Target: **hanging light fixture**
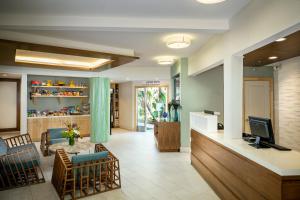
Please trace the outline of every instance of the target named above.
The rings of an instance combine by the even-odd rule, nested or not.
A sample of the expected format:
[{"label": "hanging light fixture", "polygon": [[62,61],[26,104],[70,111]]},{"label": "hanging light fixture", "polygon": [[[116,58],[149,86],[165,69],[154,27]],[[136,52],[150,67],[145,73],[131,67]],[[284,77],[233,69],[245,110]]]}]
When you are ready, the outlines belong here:
[{"label": "hanging light fixture", "polygon": [[177,34],[179,35],[172,35],[168,37],[167,37],[166,41],[166,45],[170,48],[177,49],[186,48],[191,45],[191,37],[187,35],[181,34]]},{"label": "hanging light fixture", "polygon": [[214,4],[226,1],[224,0],[196,0],[199,2],[205,4]]},{"label": "hanging light fixture", "polygon": [[170,56],[159,56],[161,57],[157,57],[156,59],[159,65],[170,65],[174,63],[175,61],[176,60],[172,57]]}]

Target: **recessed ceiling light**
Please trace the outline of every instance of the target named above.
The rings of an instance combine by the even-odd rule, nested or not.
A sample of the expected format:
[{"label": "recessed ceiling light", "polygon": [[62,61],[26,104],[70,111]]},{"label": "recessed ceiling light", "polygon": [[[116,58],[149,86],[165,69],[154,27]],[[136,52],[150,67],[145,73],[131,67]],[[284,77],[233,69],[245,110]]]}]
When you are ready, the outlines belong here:
[{"label": "recessed ceiling light", "polygon": [[183,34],[175,34],[177,35],[172,35],[166,38],[166,45],[170,48],[177,49],[186,48],[191,45],[191,37],[187,35]]},{"label": "recessed ceiling light", "polygon": [[281,38],[280,38],[274,41],[278,42],[281,42],[286,40],[287,39],[283,37]]},{"label": "recessed ceiling light", "polygon": [[205,4],[214,4],[226,1],[224,0],[196,0],[199,2]]},{"label": "recessed ceiling light", "polygon": [[32,64],[49,65],[53,66],[64,67],[83,69],[95,69],[99,67],[109,63],[113,61],[112,60],[103,58],[95,58],[79,56],[60,54],[41,52],[31,51],[27,50],[23,50],[17,49],[16,51],[15,62],[27,63]]},{"label": "recessed ceiling light", "polygon": [[270,60],[274,60],[278,58],[277,56],[270,56],[269,58]]},{"label": "recessed ceiling light", "polygon": [[3,77],[7,77],[8,75],[5,73],[2,74]]},{"label": "recessed ceiling light", "polygon": [[160,56],[162,57],[157,57],[157,61],[159,65],[170,65],[174,63],[175,59],[173,57],[167,56]]}]

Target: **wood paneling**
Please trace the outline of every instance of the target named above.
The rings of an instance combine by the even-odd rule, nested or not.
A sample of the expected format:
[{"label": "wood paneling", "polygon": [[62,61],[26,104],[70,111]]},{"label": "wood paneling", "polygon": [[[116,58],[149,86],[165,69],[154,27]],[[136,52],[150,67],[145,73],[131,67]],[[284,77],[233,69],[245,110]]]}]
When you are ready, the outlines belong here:
[{"label": "wood paneling", "polygon": [[277,174],[254,162],[227,148],[217,143],[203,135],[193,130],[192,129],[191,134],[192,139],[191,143],[192,153],[192,163],[208,182],[222,199],[234,199],[227,194],[230,193],[238,199],[300,199],[300,176],[292,177],[282,177]]},{"label": "wood paneling", "polygon": [[180,123],[178,122],[156,122],[154,126],[154,132],[157,146],[160,152],[161,151],[179,151],[180,149]]},{"label": "wood paneling", "polygon": [[15,62],[16,49],[35,51],[41,52],[61,54],[68,55],[88,57],[96,58],[100,58],[111,59],[113,62],[107,65],[103,66],[99,68],[93,69],[93,71],[102,71],[132,62],[140,58],[133,56],[129,56],[100,52],[84,50],[68,48],[40,44],[36,44],[16,41],[4,40],[0,39],[0,64],[2,65],[25,66],[43,68],[48,68],[74,70],[81,70],[85,71],[90,69],[83,69],[67,67],[36,64],[30,64]]},{"label": "wood paneling", "polygon": [[[300,31],[298,31],[286,37],[286,40],[281,42],[277,42],[275,41],[267,45],[253,51],[244,55],[244,66],[251,66],[255,67],[258,66],[262,66],[274,63],[280,61],[295,57],[300,56]],[[278,58],[279,59],[271,60],[269,58],[270,56],[277,56]]]},{"label": "wood paneling", "polygon": [[68,122],[75,123],[79,126],[81,135],[85,137],[90,135],[90,116],[71,116],[65,117],[58,117],[38,118],[28,118],[27,122],[27,126],[28,132],[30,135],[33,141],[40,141],[41,137],[41,134],[46,131],[50,128],[62,128],[66,127],[65,123]]}]

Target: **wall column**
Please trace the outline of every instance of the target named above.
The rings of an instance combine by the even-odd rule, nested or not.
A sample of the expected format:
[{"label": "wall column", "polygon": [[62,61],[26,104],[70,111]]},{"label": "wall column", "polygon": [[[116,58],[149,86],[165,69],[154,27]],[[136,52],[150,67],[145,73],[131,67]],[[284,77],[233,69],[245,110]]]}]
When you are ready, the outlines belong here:
[{"label": "wall column", "polygon": [[227,56],[224,61],[224,133],[225,137],[230,139],[241,138],[242,136],[243,118],[242,120],[243,106],[243,56]]},{"label": "wall column", "polygon": [[27,74],[22,74],[21,77],[20,95],[20,133],[22,134],[26,134],[27,132]]}]

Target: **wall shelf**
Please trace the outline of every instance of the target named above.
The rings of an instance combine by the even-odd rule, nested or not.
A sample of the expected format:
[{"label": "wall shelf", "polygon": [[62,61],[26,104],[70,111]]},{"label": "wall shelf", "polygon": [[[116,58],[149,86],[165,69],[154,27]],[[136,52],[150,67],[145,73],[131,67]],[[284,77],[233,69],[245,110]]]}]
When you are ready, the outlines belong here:
[{"label": "wall shelf", "polygon": [[53,96],[35,96],[33,95],[30,97],[35,98],[88,98],[88,96],[65,96],[61,95]]},{"label": "wall shelf", "polygon": [[33,88],[51,88],[66,89],[86,89],[89,87],[83,86],[77,86],[73,87],[69,86],[30,86]]}]

